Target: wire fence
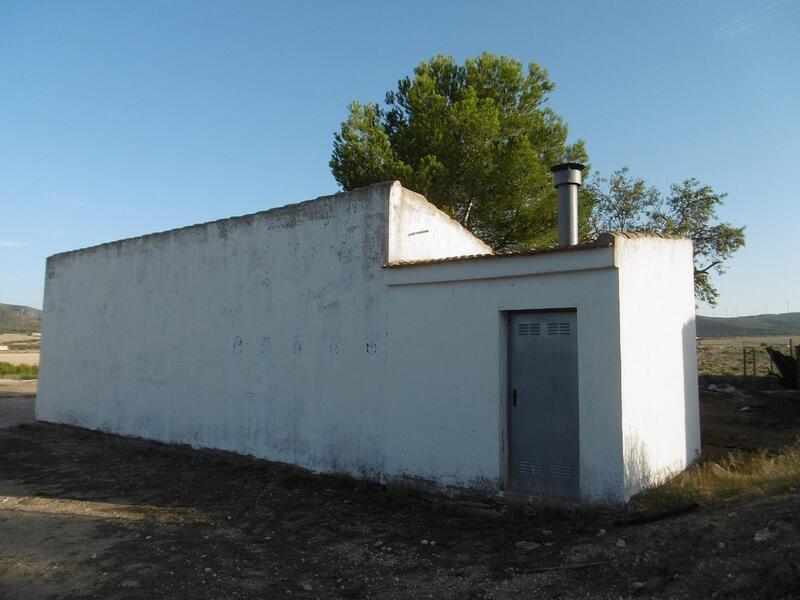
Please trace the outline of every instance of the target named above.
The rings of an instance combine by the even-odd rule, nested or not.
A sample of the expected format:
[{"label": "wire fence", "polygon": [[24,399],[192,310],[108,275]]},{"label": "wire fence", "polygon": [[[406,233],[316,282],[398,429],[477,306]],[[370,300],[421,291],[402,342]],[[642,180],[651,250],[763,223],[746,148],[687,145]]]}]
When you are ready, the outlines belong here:
[{"label": "wire fence", "polygon": [[781,387],[779,383],[779,371],[767,349],[772,348],[791,358],[797,360],[800,350],[796,344],[799,340],[787,339],[785,343],[769,343],[763,342],[755,344],[739,340],[728,343],[718,340],[709,343],[702,340],[698,345],[698,367],[700,376],[734,378],[741,384],[752,389],[776,389]]}]

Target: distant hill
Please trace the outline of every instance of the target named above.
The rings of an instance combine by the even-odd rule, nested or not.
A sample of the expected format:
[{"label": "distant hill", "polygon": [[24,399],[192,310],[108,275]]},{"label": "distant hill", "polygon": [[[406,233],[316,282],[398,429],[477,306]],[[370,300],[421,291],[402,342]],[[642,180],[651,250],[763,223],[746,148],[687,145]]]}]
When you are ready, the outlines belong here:
[{"label": "distant hill", "polygon": [[696,321],[697,337],[765,336],[772,335],[800,335],[800,312],[777,314],[766,314],[728,318],[698,316]]},{"label": "distant hill", "polygon": [[0,303],[0,333],[13,333],[40,332],[41,328],[42,314],[40,310],[25,306],[5,304]]}]

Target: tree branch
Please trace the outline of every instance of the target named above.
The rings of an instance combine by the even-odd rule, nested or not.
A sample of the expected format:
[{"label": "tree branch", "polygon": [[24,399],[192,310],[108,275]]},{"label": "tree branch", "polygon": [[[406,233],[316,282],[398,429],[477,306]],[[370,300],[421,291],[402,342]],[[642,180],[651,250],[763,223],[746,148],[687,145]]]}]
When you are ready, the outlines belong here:
[{"label": "tree branch", "polygon": [[714,261],[704,268],[703,269],[695,268],[694,270],[695,274],[706,273],[713,268],[723,263],[722,262],[722,261],[717,260],[719,261]]},{"label": "tree branch", "polygon": [[463,223],[463,226],[468,229],[468,225],[471,211],[474,205],[474,200],[472,199],[471,198],[468,204]]}]

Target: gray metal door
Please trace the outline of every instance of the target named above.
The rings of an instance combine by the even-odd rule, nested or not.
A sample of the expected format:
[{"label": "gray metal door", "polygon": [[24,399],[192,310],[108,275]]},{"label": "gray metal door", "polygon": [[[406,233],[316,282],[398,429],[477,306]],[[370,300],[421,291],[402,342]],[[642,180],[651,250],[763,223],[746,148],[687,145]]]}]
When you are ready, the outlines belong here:
[{"label": "gray metal door", "polygon": [[509,454],[509,472],[512,489],[541,495],[577,498],[579,491],[579,438],[577,340],[577,321],[575,312],[532,312],[528,313],[512,313],[510,317]]}]

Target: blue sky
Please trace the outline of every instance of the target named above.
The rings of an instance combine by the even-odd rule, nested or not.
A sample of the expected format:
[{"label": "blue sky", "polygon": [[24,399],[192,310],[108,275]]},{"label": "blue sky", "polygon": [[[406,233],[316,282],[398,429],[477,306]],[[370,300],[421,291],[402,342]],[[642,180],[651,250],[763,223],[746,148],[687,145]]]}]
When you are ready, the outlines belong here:
[{"label": "blue sky", "polygon": [[484,50],[542,64],[557,86],[550,105],[569,122],[571,138],[585,138],[593,167],[606,174],[623,165],[664,191],[671,182],[693,176],[729,194],[720,216],[733,224],[747,226],[747,243],[717,282],[721,295],[717,316],[800,310],[800,279],[797,260],[800,199],[792,176],[800,166],[800,0],[755,1],[507,2],[372,2],[0,2],[0,301],[41,307],[45,258],[52,253],[291,203],[338,190],[328,168],[333,137],[351,100],[377,101],[420,61],[442,52],[461,60]]}]

